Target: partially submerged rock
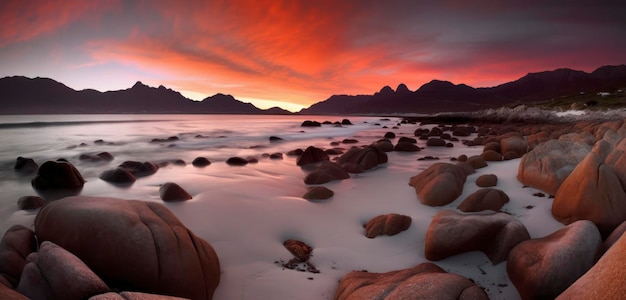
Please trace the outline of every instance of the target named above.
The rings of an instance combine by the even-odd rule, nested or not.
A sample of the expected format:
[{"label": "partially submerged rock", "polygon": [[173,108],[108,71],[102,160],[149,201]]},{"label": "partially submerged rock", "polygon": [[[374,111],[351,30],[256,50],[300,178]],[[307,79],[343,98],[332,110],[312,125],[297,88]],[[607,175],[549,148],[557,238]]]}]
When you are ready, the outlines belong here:
[{"label": "partially submerged rock", "polygon": [[333,197],[334,193],[333,191],[325,187],[321,186],[316,186],[308,188],[307,192],[302,196],[304,199],[311,200],[325,200],[330,198]]},{"label": "partially submerged rock", "polygon": [[192,196],[185,190],[177,184],[172,182],[168,182],[163,184],[159,189],[160,198],[165,201],[172,202],[179,201],[183,201],[192,199]]},{"label": "partially submerged rock", "polygon": [[489,299],[481,287],[468,279],[456,274],[448,273],[433,263],[424,263],[412,268],[384,273],[373,273],[362,271],[353,271],[341,278],[334,299],[338,300],[361,299],[477,299]]},{"label": "partially submerged rock", "polygon": [[39,208],[42,207],[47,204],[46,200],[38,196],[24,196],[19,198],[17,204],[19,209],[24,210],[34,210]]},{"label": "partially submerged rock", "polygon": [[306,184],[321,184],[336,180],[341,180],[346,179],[351,177],[343,168],[336,164],[331,162],[322,162],[314,171],[310,173],[303,179]]},{"label": "partially submerged rock", "polygon": [[[354,147],[349,150],[337,159],[337,163],[342,166],[348,164],[353,164],[357,166],[364,171],[369,170],[379,165],[388,161],[388,157],[387,154],[378,148],[373,146],[367,146],[362,148]],[[351,169],[356,171],[356,168]]]},{"label": "partially submerged rock", "polygon": [[312,146],[308,146],[304,151],[301,156],[297,159],[297,165],[299,166],[316,163],[329,160],[329,157],[326,152],[322,149]]},{"label": "partially submerged rock", "polygon": [[70,163],[66,161],[47,161],[39,168],[37,176],[32,181],[32,186],[36,189],[40,190],[55,189],[79,189],[83,187],[85,181],[79,171]]}]

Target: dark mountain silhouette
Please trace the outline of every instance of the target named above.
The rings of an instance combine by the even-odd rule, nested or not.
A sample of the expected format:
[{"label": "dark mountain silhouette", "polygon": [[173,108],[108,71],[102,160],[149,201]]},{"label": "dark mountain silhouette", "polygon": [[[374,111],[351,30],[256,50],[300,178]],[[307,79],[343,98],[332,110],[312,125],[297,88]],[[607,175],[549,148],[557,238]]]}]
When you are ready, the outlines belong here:
[{"label": "dark mountain silhouette", "polygon": [[384,87],[378,92],[372,95],[334,95],[327,99],[300,111],[301,114],[369,114],[392,113],[432,113],[446,111],[468,111],[517,104],[529,104],[578,94],[582,92],[589,93],[596,93],[600,91],[609,91],[626,87],[626,65],[600,67],[591,73],[569,69],[562,69],[528,74],[520,79],[494,87],[482,88],[475,88],[462,84],[456,85],[448,81],[434,80],[425,84],[413,92],[407,89],[405,84],[400,84],[395,91],[388,86]]},{"label": "dark mountain silhouette", "polygon": [[185,97],[178,92],[163,86],[156,88],[137,82],[130,89],[102,92],[90,89],[78,91],[71,89],[63,84],[47,78],[30,78],[19,76],[0,78],[0,114],[58,114],[81,113],[208,113],[251,114],[292,114],[288,111],[278,108],[273,108],[265,110],[260,109],[249,103],[242,102],[229,95],[217,94],[200,101],[194,101]]}]

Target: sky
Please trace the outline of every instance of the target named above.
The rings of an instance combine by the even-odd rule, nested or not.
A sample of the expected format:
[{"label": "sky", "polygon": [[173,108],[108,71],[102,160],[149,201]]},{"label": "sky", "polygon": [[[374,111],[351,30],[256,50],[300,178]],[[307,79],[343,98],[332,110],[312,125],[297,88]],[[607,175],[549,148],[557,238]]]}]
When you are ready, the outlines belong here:
[{"label": "sky", "polygon": [[196,101],[218,93],[228,94],[262,108],[276,106],[295,111],[326,99],[333,94],[371,94],[388,85],[394,88],[403,82],[413,91],[434,78],[477,87],[489,87],[515,80],[529,73],[567,67],[590,72],[601,66],[626,64],[626,4],[615,1],[448,1],[395,0],[389,1],[347,0],[229,0],[225,1],[97,0],[1,0],[0,5],[0,76],[49,77],[77,90],[90,88],[102,91],[128,89],[137,81],[152,86],[164,85]]}]

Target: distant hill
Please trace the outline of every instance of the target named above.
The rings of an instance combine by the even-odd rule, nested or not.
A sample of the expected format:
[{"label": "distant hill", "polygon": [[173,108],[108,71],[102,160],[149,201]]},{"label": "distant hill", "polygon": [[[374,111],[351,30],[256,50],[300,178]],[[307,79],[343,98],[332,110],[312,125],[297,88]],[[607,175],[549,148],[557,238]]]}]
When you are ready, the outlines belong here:
[{"label": "distant hill", "polygon": [[291,114],[291,112],[276,107],[265,110],[260,109],[251,104],[240,101],[229,95],[219,94],[206,98],[201,101],[194,101],[185,97],[178,92],[163,86],[156,88],[138,82],[129,89],[103,92],[89,89],[77,91],[49,78],[30,78],[19,76],[0,78],[0,114],[35,114],[106,113],[173,113],[268,114]]},{"label": "distant hill", "polygon": [[519,104],[529,104],[567,97],[571,97],[583,93],[593,94],[604,91],[613,91],[619,89],[626,90],[626,64],[617,66],[604,66],[591,73],[569,69],[562,69],[528,74],[520,79],[494,87],[482,88],[476,88],[461,84],[456,85],[448,81],[434,80],[425,84],[415,91],[409,91],[405,84],[400,84],[395,91],[388,86],[383,87],[380,91],[372,95],[335,95],[300,111],[301,114],[369,114],[392,113],[428,113],[458,111],[468,111]]}]

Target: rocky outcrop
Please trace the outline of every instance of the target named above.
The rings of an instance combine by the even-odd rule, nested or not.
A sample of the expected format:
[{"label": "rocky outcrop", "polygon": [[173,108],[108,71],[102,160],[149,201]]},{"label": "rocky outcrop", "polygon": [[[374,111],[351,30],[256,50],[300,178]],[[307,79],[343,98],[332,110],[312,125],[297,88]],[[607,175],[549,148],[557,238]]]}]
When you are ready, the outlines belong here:
[{"label": "rocky outcrop", "polygon": [[467,177],[467,173],[462,167],[447,163],[435,163],[419,174],[410,178],[409,185],[414,187],[418,198],[421,203],[431,206],[440,206],[449,204],[462,194],[463,186]]},{"label": "rocky outcrop", "polygon": [[334,299],[338,300],[375,299],[474,299],[489,299],[481,287],[466,278],[456,274],[448,273],[433,263],[424,263],[412,268],[384,273],[374,273],[363,271],[353,271],[344,276],[340,281]]},{"label": "rocky outcrop", "polygon": [[36,251],[37,247],[34,232],[28,228],[20,225],[14,225],[5,233],[0,243],[0,287],[3,284],[10,288],[16,288],[21,276],[23,268],[26,263],[25,258],[31,253]]},{"label": "rocky outcrop", "polygon": [[626,236],[622,235],[612,247],[583,275],[579,278],[557,297],[558,300],[579,299],[624,299],[624,288],[626,285],[626,256],[623,255],[626,253]]},{"label": "rocky outcrop", "polygon": [[406,230],[410,227],[412,221],[411,217],[403,215],[395,214],[388,214],[386,215],[380,215],[371,219],[364,225],[365,231],[365,236],[369,238],[374,238],[380,235],[387,235],[392,236]]},{"label": "rocky outcrop", "polygon": [[163,184],[159,189],[160,198],[165,201],[170,202],[184,201],[192,199],[192,196],[185,190],[177,184],[172,182],[168,182]]},{"label": "rocky outcrop", "polygon": [[470,251],[481,251],[489,258],[494,265],[506,260],[509,253],[517,244],[530,238],[529,234],[525,226],[513,216],[503,213],[462,214],[449,210],[443,210],[435,215],[427,231],[425,241],[425,257],[430,260],[437,261],[455,255]]},{"label": "rocky outcrop", "polygon": [[50,203],[41,209],[35,220],[35,232],[40,242],[50,241],[69,251],[80,259],[112,288],[123,290],[139,290],[157,294],[171,295],[195,299],[210,299],[220,279],[220,264],[216,253],[207,242],[197,237],[191,232],[164,206],[159,203],[107,198],[81,197],[64,198]]},{"label": "rocky outcrop", "polygon": [[555,140],[551,140],[539,145],[522,157],[519,165],[517,178],[523,184],[543,191],[551,195],[555,195],[559,187],[574,169],[591,150],[591,146],[583,142],[577,141]]},{"label": "rocky outcrop", "polygon": [[350,175],[340,166],[335,163],[329,162],[322,162],[315,170],[310,173],[303,179],[306,184],[321,184],[336,180],[341,180],[350,178]]},{"label": "rocky outcrop", "polygon": [[304,199],[311,200],[325,200],[330,198],[334,195],[333,191],[325,187],[321,186],[314,186],[316,187],[312,187],[308,188],[307,192],[302,196]]},{"label": "rocky outcrop", "polygon": [[480,189],[466,197],[463,201],[457,208],[464,212],[476,212],[486,210],[498,211],[510,200],[507,194],[503,191],[498,189],[490,188],[484,188]]},{"label": "rocky outcrop", "polygon": [[362,170],[361,172],[369,170],[383,163],[387,163],[388,159],[387,154],[376,147],[372,146],[367,146],[362,148],[354,147],[349,150],[337,159],[337,163],[352,173],[361,173],[358,171]]},{"label": "rocky outcrop", "polygon": [[[578,221],[543,238],[527,240],[518,244],[509,254],[507,264],[507,272],[510,280],[515,286],[523,299],[553,299],[567,288],[592,267],[601,253],[602,247],[602,242],[599,231],[594,224],[589,221]],[[579,298],[583,300],[592,298]]]},{"label": "rocky outcrop", "polygon": [[66,161],[47,161],[39,168],[37,176],[32,181],[32,186],[36,189],[40,190],[57,189],[79,189],[83,187],[85,181],[79,171],[70,163]]},{"label": "rocky outcrop", "polygon": [[316,163],[323,161],[328,161],[329,157],[324,150],[313,146],[310,146],[305,149],[303,153],[297,160],[297,165],[300,166]]},{"label": "rocky outcrop", "polygon": [[85,299],[93,296],[111,291],[109,287],[78,258],[71,253],[49,241],[44,241],[37,252],[33,252],[26,258],[26,262],[17,289],[17,291],[27,296],[32,299]]},{"label": "rocky outcrop", "polygon": [[[565,224],[569,224],[578,220],[589,220],[595,223],[603,234],[607,235],[626,219],[626,192],[619,177],[625,177],[626,165],[619,164],[623,152],[618,146],[615,150],[608,141],[600,140],[593,149],[580,163],[560,186],[555,196],[552,207],[552,214],[559,221]],[[621,144],[626,150],[626,141]],[[613,155],[616,149],[619,155]],[[618,165],[612,165],[617,161]]]}]

